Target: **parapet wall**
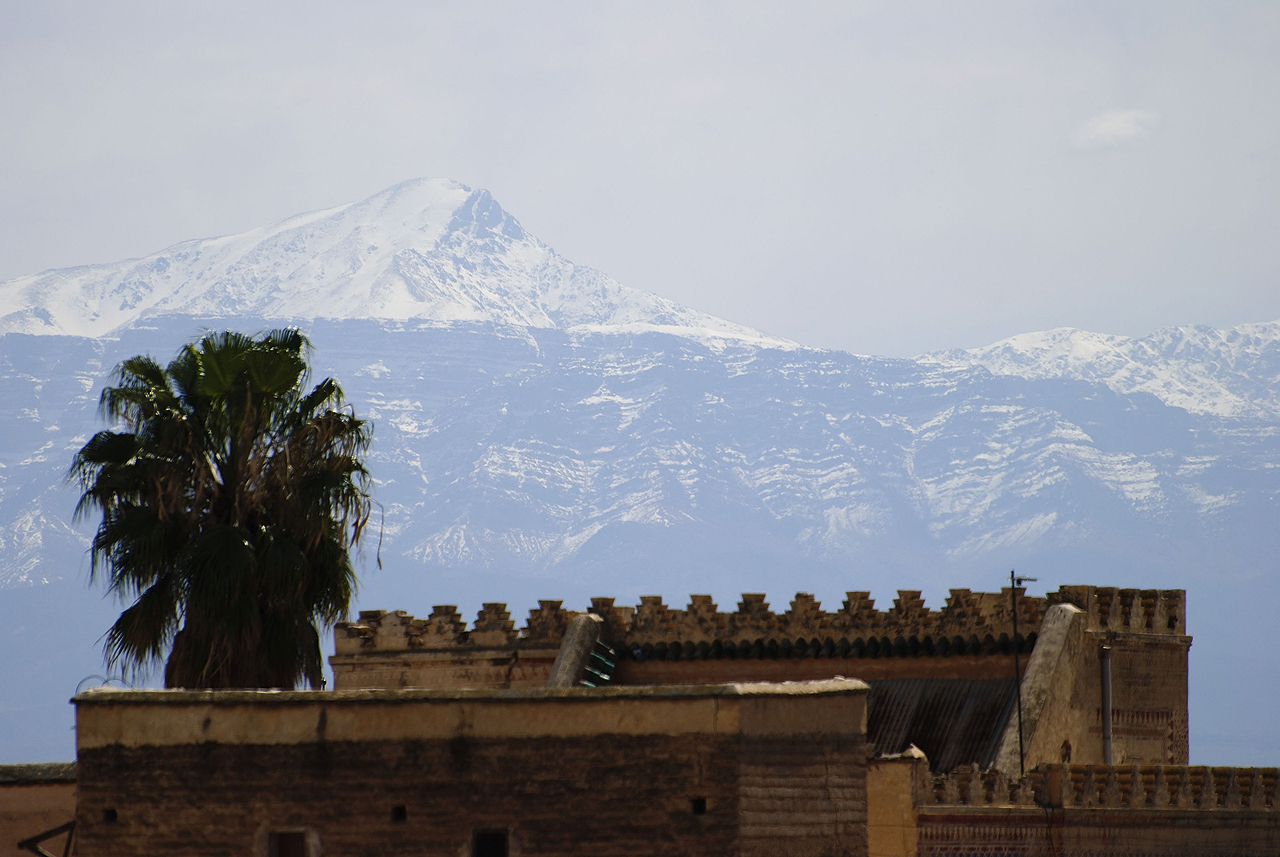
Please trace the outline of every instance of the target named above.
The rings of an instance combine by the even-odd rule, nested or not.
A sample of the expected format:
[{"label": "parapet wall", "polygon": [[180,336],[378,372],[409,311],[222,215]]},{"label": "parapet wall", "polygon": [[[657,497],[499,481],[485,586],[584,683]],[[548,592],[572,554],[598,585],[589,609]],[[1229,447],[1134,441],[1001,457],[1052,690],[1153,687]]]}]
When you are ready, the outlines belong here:
[{"label": "parapet wall", "polygon": [[1048,604],[1070,603],[1084,611],[1087,617],[1086,630],[1182,636],[1186,634],[1184,590],[1143,590],[1088,586],[1063,586],[1056,592],[1047,594]]},{"label": "parapet wall", "polygon": [[999,807],[1036,806],[1045,808],[1227,810],[1280,811],[1277,783],[1280,769],[1272,767],[1255,768],[1172,765],[1053,765],[1039,766],[1020,779],[1006,776],[998,770],[980,771],[975,766],[929,777],[925,768],[920,771],[915,786],[916,804],[921,807]]},{"label": "parapet wall", "polygon": [[1190,855],[1209,857],[1258,857],[1280,853],[1280,809],[1277,805],[1277,769],[1152,765],[1049,765],[1033,770],[1022,780],[1008,779],[998,771],[959,770],[945,776],[929,777],[925,766],[915,766],[916,855],[997,853],[1010,856],[1123,854],[1129,857],[1168,857]]},{"label": "parapet wall", "polygon": [[[593,598],[586,611],[565,610],[561,601],[545,600],[529,613],[523,628],[518,629],[504,603],[485,603],[470,628],[453,605],[437,605],[428,618],[416,618],[405,612],[363,611],[356,621],[336,625],[333,664],[336,689],[391,687],[536,687],[544,685],[571,620],[587,611],[601,618],[600,639],[615,650],[618,662],[613,681],[624,684],[686,684],[756,681],[819,680],[843,674],[867,679],[1002,679],[1012,674],[1014,654],[1031,655],[1049,609],[1067,603],[1079,609],[1082,629],[1089,637],[1166,643],[1186,653],[1184,594],[1181,590],[1131,590],[1074,585],[1037,598],[1018,591],[1017,635],[1013,628],[1011,592],[983,593],[954,588],[940,610],[928,609],[918,590],[900,590],[889,609],[879,610],[866,591],[849,591],[839,610],[828,611],[809,593],[797,593],[786,611],[774,611],[761,593],[745,593],[734,611],[721,611],[708,595],[695,595],[684,610],[667,606],[660,596],[644,596],[636,607],[617,606],[613,598]],[[1147,753],[1134,760],[1185,762],[1186,754],[1158,757]],[[1136,679],[1169,671],[1142,668],[1132,672]],[[1118,679],[1128,679],[1125,662],[1118,662]],[[1185,700],[1160,706],[1185,711]],[[1076,756],[1077,761],[1096,761],[1090,756]]]},{"label": "parapet wall", "polygon": [[845,680],[781,685],[503,690],[225,691],[94,691],[76,696],[79,783],[75,836],[79,855],[199,854],[205,857],[265,857],[284,852],[282,838],[306,836],[294,854],[406,854],[447,857],[480,852],[477,839],[497,837],[505,854],[683,857],[866,857],[865,683]]},{"label": "parapet wall", "polygon": [[[734,612],[721,611],[708,595],[694,595],[686,609],[669,608],[660,596],[644,596],[636,607],[616,607],[613,598],[593,598],[587,611],[604,618],[603,639],[626,647],[678,643],[734,643],[763,641],[834,641],[915,639],[933,646],[944,640],[953,648],[958,637],[962,645],[1013,636],[1011,593],[1008,587],[995,594],[953,588],[940,611],[927,608],[919,590],[900,590],[890,609],[878,610],[868,591],[850,591],[839,610],[828,613],[810,593],[797,593],[784,613],[774,612],[761,593],[745,593]],[[570,621],[578,612],[562,608],[563,601],[545,600],[530,612],[524,628],[517,630],[504,603],[485,603],[469,629],[454,605],[439,605],[423,620],[401,611],[362,611],[355,622],[339,623],[334,630],[337,655],[356,655],[369,652],[442,651],[469,649],[556,649]],[[1073,603],[1088,615],[1088,630],[1167,635],[1185,635],[1185,593],[1181,590],[1142,590],[1070,585],[1042,597],[1027,596],[1020,587],[1017,601],[1019,637],[1035,634],[1049,605]]]}]

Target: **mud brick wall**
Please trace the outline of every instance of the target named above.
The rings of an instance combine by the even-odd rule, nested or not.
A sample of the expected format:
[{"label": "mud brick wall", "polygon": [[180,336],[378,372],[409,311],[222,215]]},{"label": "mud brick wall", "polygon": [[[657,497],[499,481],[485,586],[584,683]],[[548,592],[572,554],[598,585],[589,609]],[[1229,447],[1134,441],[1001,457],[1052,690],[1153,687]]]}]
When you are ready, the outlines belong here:
[{"label": "mud brick wall", "polygon": [[[720,853],[756,857],[775,857],[779,855],[866,855],[867,838],[866,746],[862,740],[843,740],[829,736],[813,735],[778,739],[744,739],[740,750],[735,785],[739,834],[738,847]],[[631,854],[653,853],[640,850]]]},{"label": "mud brick wall", "polygon": [[[284,747],[223,745],[100,749],[83,754],[79,851],[81,855],[185,854],[194,857],[263,854],[270,830],[313,830],[326,854],[371,855],[406,853],[455,857],[466,850],[474,829],[509,830],[514,853],[526,855],[824,855],[830,852],[798,843],[817,825],[842,828],[842,838],[856,842],[865,822],[865,777],[858,777],[862,746],[810,739],[742,743],[732,738],[627,736],[614,739],[532,739],[310,744]],[[845,800],[832,802],[825,773],[831,767]],[[705,814],[693,814],[693,799],[705,800]],[[117,821],[103,822],[103,810],[115,809]],[[404,807],[404,821],[393,820],[396,807]]]},{"label": "mud brick wall", "polygon": [[[519,854],[718,855],[733,853],[737,829],[737,747],[729,738],[623,736],[597,739],[469,739],[362,743],[340,742],[293,745],[195,745],[100,749],[81,754],[80,855],[184,854],[192,857],[263,854],[270,830],[314,830],[326,854],[354,855],[417,854],[455,857],[466,850],[474,829],[508,830]],[[692,814],[691,799],[705,799],[706,814]],[[115,809],[117,821],[103,822],[103,810]],[[392,815],[403,806],[404,821]]]},{"label": "mud brick wall", "polygon": [[[840,609],[829,612],[809,593],[797,593],[787,610],[774,612],[762,593],[744,593],[735,610],[721,611],[708,595],[693,595],[686,609],[668,607],[660,596],[644,596],[636,607],[616,606],[613,598],[593,598],[588,610],[603,619],[602,637],[622,658],[614,680],[628,684],[703,683],[750,681],[819,680],[835,676],[985,678],[1011,673],[1013,649],[1029,655],[1048,600],[1017,593],[1018,633],[1013,633],[1013,592],[979,593],[955,588],[940,611],[927,608],[919,590],[901,590],[889,610],[877,610],[867,591],[849,592]],[[485,603],[470,628],[454,605],[436,605],[428,618],[416,618],[403,611],[362,611],[356,621],[335,626],[335,653],[330,659],[337,689],[381,687],[535,687],[543,685],[569,622],[580,612],[564,609],[561,601],[545,600],[530,612],[524,628],[517,629],[504,603]]]},{"label": "mud brick wall", "polygon": [[[1189,666],[1189,647],[1181,642],[1131,634],[1115,636],[1112,643],[1112,706],[1114,758],[1117,763],[1135,761],[1185,765],[1189,760],[1188,684]],[[1102,737],[1102,714],[1100,698],[1089,731],[1100,744]]]},{"label": "mud brick wall", "polygon": [[973,679],[1012,678],[1014,670],[1013,656],[996,653],[946,657],[913,656],[895,657],[891,655],[857,658],[812,658],[799,654],[786,658],[707,659],[657,660],[640,661],[623,659],[619,663],[613,679],[622,684],[688,684],[730,682],[820,680],[841,676],[854,677],[868,682],[889,679]]},{"label": "mud brick wall", "polygon": [[467,855],[474,831],[507,832],[512,855],[769,855],[801,857],[866,854],[865,685],[859,682],[822,682],[841,691],[827,694],[780,687],[777,698],[752,688],[468,692],[455,699],[442,692],[226,693],[142,692],[77,697],[79,754],[78,853],[87,857],[156,854],[267,856],[272,832],[303,831],[316,855]]},{"label": "mud brick wall", "polygon": [[[986,679],[1011,676],[1015,651],[1026,661],[1035,649],[1047,610],[1068,603],[1082,611],[1081,628],[1094,636],[1095,649],[1105,639],[1140,640],[1166,654],[1129,658],[1130,649],[1117,650],[1116,681],[1135,689],[1115,717],[1117,749],[1133,760],[1186,762],[1186,678],[1185,593],[1180,590],[1143,590],[1088,586],[1065,586],[1042,597],[1027,596],[1020,587],[1016,597],[1017,631],[1013,626],[1015,594],[1007,588],[993,594],[953,588],[941,609],[927,608],[919,590],[900,590],[888,609],[878,609],[867,591],[850,591],[837,609],[827,610],[809,593],[797,593],[787,609],[773,609],[763,593],[744,593],[734,609],[722,609],[707,595],[693,595],[685,609],[666,605],[660,596],[643,596],[635,607],[615,605],[615,598],[592,598],[588,611],[602,618],[601,638],[618,654],[616,684],[670,684],[818,680],[844,675],[871,681],[893,678]],[[470,627],[454,605],[436,605],[428,618],[416,618],[403,611],[362,611],[357,621],[336,625],[333,665],[336,689],[386,687],[543,687],[569,622],[581,612],[564,608],[562,601],[544,600],[518,629],[504,603],[485,603]],[[1089,740],[1090,717],[1099,712],[1096,653],[1090,653],[1090,669],[1076,674],[1082,683],[1072,705],[1080,711],[1071,728],[1072,745],[1089,745],[1085,757],[1100,754],[1100,737]],[[1045,760],[1056,762],[1059,738]]]},{"label": "mud brick wall", "polygon": [[[1074,605],[1082,610],[1087,639],[1081,655],[1071,707],[1086,716],[1080,725],[1086,728],[1072,741],[1077,749],[1069,762],[1100,762],[1102,738],[1101,668],[1099,654],[1104,644],[1111,647],[1113,746],[1114,763],[1185,764],[1189,761],[1188,726],[1188,672],[1191,637],[1187,636],[1185,592],[1181,590],[1144,590],[1071,585],[1049,595],[1050,600]],[[1047,755],[1040,761],[1053,762],[1060,760]]]},{"label": "mud brick wall", "polygon": [[1280,852],[1280,814],[1243,811],[1220,811],[1211,815],[1189,810],[1117,809],[1050,809],[1001,807],[922,809],[919,818],[918,855],[1006,855],[1010,857],[1090,857],[1097,855],[1122,855],[1126,857],[1270,857]]},{"label": "mud brick wall", "polygon": [[1280,853],[1280,807],[1275,768],[1217,768],[1164,765],[1049,765],[1030,772],[1021,782],[1007,779],[1001,773],[960,770],[929,780],[921,768],[914,787],[919,855],[1003,854],[1012,857],[1120,855],[1124,857],[1258,857]]}]

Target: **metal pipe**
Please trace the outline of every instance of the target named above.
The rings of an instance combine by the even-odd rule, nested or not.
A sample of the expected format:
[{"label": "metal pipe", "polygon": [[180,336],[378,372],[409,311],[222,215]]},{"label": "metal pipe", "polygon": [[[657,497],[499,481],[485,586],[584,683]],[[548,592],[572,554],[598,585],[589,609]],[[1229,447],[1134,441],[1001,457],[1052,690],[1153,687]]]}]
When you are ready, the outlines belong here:
[{"label": "metal pipe", "polygon": [[1037,578],[1015,576],[1015,571],[1011,569],[1010,573],[1011,589],[1011,608],[1015,678],[1015,691],[1017,702],[1018,732],[1019,748],[1020,778],[1025,776],[1025,761],[1023,727],[1023,716],[1021,694],[1021,680],[1018,655],[1019,649],[1017,626],[1018,597],[1017,586],[1026,581],[1035,581]]},{"label": "metal pipe", "polygon": [[1101,650],[1102,702],[1102,743],[1103,763],[1107,765],[1113,765],[1113,734],[1112,711],[1111,646],[1104,643]]}]

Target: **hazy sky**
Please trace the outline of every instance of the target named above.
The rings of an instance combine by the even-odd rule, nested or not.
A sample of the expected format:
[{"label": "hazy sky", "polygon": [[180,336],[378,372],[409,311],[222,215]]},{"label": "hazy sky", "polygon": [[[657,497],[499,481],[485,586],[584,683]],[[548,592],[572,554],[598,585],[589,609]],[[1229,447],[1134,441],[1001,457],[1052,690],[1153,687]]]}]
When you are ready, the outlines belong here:
[{"label": "hazy sky", "polygon": [[1171,324],[1229,325],[1280,318],[1280,3],[1066,3],[551,3],[65,3],[0,2],[0,279],[49,268],[144,255],[180,240],[241,231],[300,212],[356,200],[409,177],[444,176],[490,190],[530,230],[570,259],[689,305],[810,344],[892,356],[985,343],[1019,332],[1062,326],[1138,335]]}]

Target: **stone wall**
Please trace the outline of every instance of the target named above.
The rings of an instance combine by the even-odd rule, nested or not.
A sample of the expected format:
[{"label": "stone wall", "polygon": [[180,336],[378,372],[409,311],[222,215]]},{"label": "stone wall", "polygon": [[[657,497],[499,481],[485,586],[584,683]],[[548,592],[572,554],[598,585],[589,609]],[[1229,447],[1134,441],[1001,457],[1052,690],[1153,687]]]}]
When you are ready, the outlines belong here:
[{"label": "stone wall", "polygon": [[79,770],[78,838],[80,855],[267,855],[272,833],[304,836],[309,853],[467,855],[477,830],[507,835],[512,855],[822,855],[866,854],[865,684],[852,680],[776,686],[665,687],[512,691],[150,692],[95,691],[76,697]]}]

